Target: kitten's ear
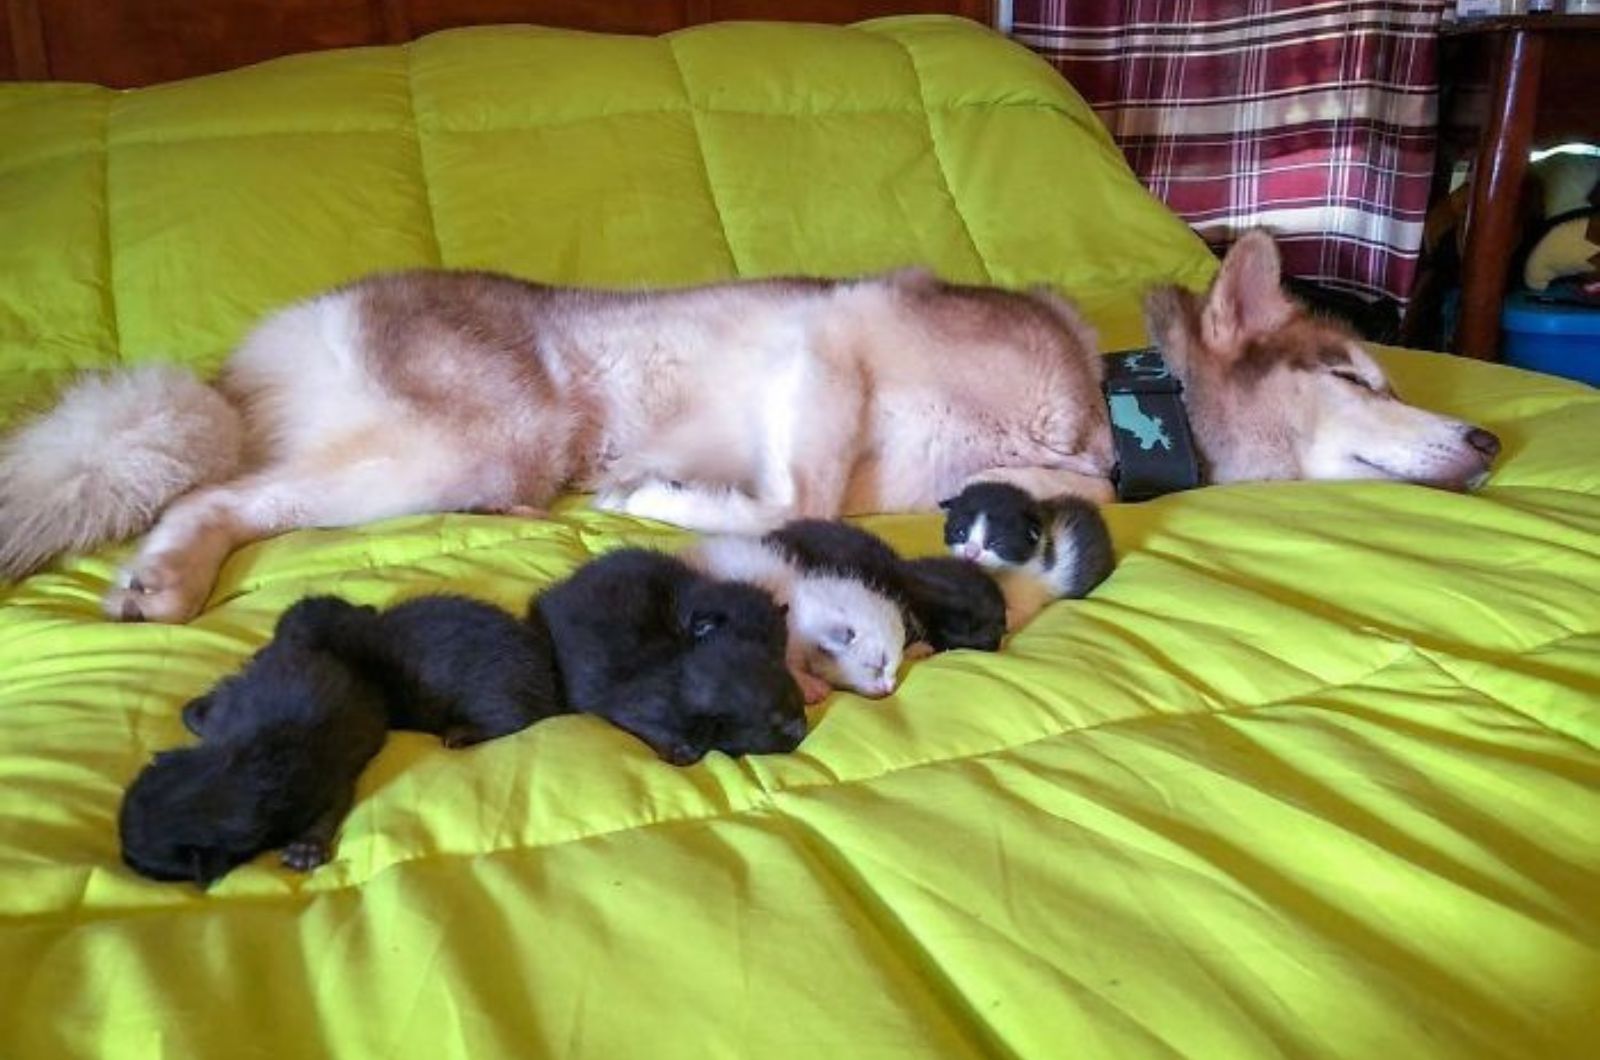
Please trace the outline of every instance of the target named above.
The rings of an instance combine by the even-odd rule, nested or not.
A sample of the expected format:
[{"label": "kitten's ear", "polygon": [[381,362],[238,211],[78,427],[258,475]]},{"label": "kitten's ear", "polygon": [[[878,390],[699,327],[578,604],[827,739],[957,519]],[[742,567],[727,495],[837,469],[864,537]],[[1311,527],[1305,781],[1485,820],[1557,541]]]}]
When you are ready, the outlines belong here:
[{"label": "kitten's ear", "polygon": [[856,640],[856,630],[851,626],[844,624],[837,624],[828,628],[823,635],[823,645],[830,650],[839,651],[848,647]]},{"label": "kitten's ear", "polygon": [[191,733],[198,736],[203,734],[202,730],[214,704],[213,695],[208,693],[193,700],[183,708],[180,717],[186,729]]},{"label": "kitten's ear", "polygon": [[941,510],[948,511],[953,507],[957,498],[955,497],[950,497],[938,501],[937,504]]}]

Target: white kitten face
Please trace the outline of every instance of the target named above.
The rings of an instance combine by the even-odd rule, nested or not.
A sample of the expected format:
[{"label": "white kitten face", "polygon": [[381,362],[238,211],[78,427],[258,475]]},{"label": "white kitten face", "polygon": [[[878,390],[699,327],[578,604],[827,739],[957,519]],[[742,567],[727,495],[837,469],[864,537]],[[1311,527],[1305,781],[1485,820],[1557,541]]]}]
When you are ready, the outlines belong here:
[{"label": "white kitten face", "polygon": [[1046,528],[1039,514],[1033,510],[1003,507],[996,510],[983,508],[966,502],[964,496],[946,504],[944,536],[948,548],[953,555],[995,572],[1027,566],[1042,560],[1041,541]]},{"label": "white kitten face", "polygon": [[996,553],[991,537],[988,516],[980,512],[964,530],[947,533],[947,546],[952,555],[976,564],[985,569],[996,570],[1007,568],[1013,565]]},{"label": "white kitten face", "polygon": [[834,686],[875,698],[890,694],[896,687],[905,641],[905,626],[899,610],[892,602],[856,582],[838,578],[803,578],[796,586],[789,613],[791,636],[798,639],[803,649],[807,669]]}]

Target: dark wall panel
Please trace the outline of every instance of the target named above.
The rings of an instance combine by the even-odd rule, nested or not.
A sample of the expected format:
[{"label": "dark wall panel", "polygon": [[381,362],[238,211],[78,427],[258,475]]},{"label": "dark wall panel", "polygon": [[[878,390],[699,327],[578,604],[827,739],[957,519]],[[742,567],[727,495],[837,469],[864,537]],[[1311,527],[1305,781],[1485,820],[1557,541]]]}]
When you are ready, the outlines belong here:
[{"label": "dark wall panel", "polygon": [[728,19],[845,22],[891,14],[918,12],[951,13],[988,21],[989,0],[634,0],[628,3],[605,0],[0,0],[0,79],[42,79],[88,81],[118,87],[130,87],[220,71],[295,52],[402,41],[443,28],[509,22],[526,22],[607,32],[658,33],[693,24]]}]

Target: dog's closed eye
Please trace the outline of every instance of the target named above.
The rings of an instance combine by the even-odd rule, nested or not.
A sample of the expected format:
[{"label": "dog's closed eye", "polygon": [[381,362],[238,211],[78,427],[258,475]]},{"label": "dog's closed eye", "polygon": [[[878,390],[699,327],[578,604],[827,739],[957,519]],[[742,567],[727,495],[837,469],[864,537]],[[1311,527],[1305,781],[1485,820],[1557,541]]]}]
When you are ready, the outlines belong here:
[{"label": "dog's closed eye", "polygon": [[1371,382],[1351,371],[1345,370],[1334,370],[1331,374],[1337,378],[1369,391],[1375,391],[1376,389]]}]

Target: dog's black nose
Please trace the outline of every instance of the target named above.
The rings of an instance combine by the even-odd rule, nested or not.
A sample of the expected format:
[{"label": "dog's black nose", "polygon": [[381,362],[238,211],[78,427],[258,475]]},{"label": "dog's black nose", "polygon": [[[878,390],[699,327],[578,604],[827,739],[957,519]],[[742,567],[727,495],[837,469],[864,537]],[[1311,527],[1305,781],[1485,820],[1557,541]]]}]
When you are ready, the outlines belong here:
[{"label": "dog's black nose", "polygon": [[1501,443],[1497,436],[1486,430],[1474,427],[1468,430],[1465,439],[1469,445],[1482,454],[1486,458],[1491,460],[1497,456],[1501,449]]}]

